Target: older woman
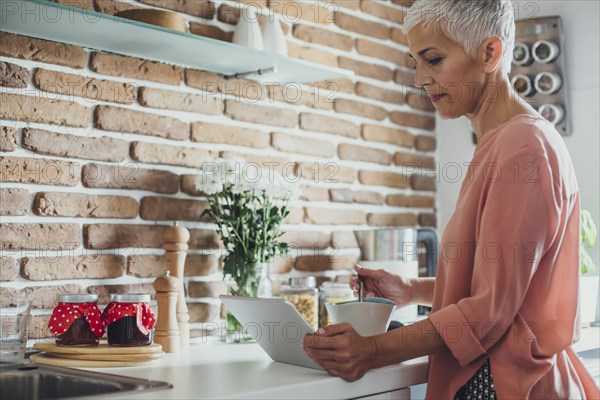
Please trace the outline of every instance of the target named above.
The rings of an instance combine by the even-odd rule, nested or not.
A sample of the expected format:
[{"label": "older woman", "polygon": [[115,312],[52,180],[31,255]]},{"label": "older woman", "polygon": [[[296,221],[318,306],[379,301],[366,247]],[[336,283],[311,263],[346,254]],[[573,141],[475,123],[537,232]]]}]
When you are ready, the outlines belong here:
[{"label": "older woman", "polygon": [[[370,270],[356,267],[356,272],[364,277],[368,295],[391,298],[400,306],[417,303],[433,306],[429,317],[415,324],[372,337],[362,337],[348,324],[333,325],[305,338],[305,351],[329,373],[349,381],[358,379],[371,369],[426,355],[430,356],[427,396],[431,398],[584,398],[598,395],[598,389],[570,347],[578,338],[579,193],[573,167],[563,140],[555,128],[512,91],[508,78],[514,41],[514,18],[510,2],[502,0],[446,0],[428,1],[418,0],[408,12],[404,26],[416,68],[415,85],[425,90],[442,118],[468,117],[477,136],[478,144],[461,188],[455,211],[441,239],[441,255],[436,278],[407,279],[381,270]],[[355,277],[350,285],[357,291],[357,281]]]}]

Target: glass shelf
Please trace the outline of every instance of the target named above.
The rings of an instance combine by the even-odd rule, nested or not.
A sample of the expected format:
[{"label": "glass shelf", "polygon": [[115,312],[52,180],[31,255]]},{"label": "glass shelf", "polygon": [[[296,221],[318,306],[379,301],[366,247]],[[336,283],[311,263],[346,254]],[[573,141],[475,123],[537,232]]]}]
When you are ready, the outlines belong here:
[{"label": "glass shelf", "polygon": [[245,77],[256,81],[279,83],[283,84],[292,82],[305,83],[334,79],[352,77],[353,72],[246,47],[234,44],[131,20],[42,0],[0,0],[1,13],[0,22],[0,30],[33,37],[71,44],[91,49],[104,51],[217,73],[227,76],[275,68],[275,72],[262,75],[253,74]]}]

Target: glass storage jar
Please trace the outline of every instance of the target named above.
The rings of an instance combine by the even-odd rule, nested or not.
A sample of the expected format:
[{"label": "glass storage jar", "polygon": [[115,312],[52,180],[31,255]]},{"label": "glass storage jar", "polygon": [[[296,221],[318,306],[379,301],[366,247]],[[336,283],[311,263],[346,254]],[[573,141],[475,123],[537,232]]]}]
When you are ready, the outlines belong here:
[{"label": "glass storage jar", "polygon": [[316,287],[316,279],[312,276],[306,277],[290,277],[287,284],[282,286],[281,291],[281,297],[291,303],[298,311],[312,328],[316,331],[318,324],[318,290]]},{"label": "glass storage jar", "polygon": [[150,305],[150,295],[146,294],[111,294],[111,301],[102,314],[107,327],[107,332],[108,344],[114,346],[145,346],[152,344],[152,328],[156,321],[153,311]]},{"label": "glass storage jar", "polygon": [[348,283],[330,282],[323,282],[320,287],[319,302],[319,328],[324,328],[331,324],[332,322],[328,315],[325,303],[335,303],[347,301],[355,299],[353,290],[350,287]]},{"label": "glass storage jar", "polygon": [[559,91],[562,85],[562,79],[560,75],[556,73],[543,71],[537,74],[534,81],[534,86],[538,93],[545,95],[553,94]]},{"label": "glass storage jar", "polygon": [[531,78],[525,74],[517,74],[512,77],[511,82],[512,86],[517,92],[519,94],[525,97],[533,96],[535,94],[535,90]]},{"label": "glass storage jar", "polygon": [[520,66],[525,66],[531,64],[533,60],[530,52],[529,47],[526,43],[520,42],[515,42],[513,50],[513,61],[512,59],[513,64]]},{"label": "glass storage jar", "polygon": [[563,121],[565,112],[563,107],[559,104],[543,104],[539,107],[538,111],[544,118],[555,125],[560,123]]},{"label": "glass storage jar", "polygon": [[557,43],[548,40],[540,39],[532,45],[532,53],[533,57],[536,62],[545,64],[550,63],[556,60],[560,53],[560,49]]},{"label": "glass storage jar", "polygon": [[96,346],[103,335],[105,330],[100,311],[97,304],[98,296],[94,294],[66,294],[59,296],[57,305],[54,309],[49,321],[48,326],[50,330],[55,336],[56,345],[67,346]]}]

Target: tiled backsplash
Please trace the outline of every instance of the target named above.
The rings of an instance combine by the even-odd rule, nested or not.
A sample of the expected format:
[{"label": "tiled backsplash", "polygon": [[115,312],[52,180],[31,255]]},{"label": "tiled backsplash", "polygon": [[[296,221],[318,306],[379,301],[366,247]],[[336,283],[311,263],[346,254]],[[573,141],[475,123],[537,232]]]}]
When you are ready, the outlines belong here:
[{"label": "tiled backsplash", "polygon": [[[347,274],[359,256],[352,229],[369,226],[435,226],[435,183],[430,170],[435,170],[434,109],[422,94],[404,85],[412,83],[405,38],[400,28],[406,8],[403,1],[341,0],[320,4],[320,10],[329,10],[329,19],[314,11],[314,3],[274,0],[231,2],[143,0],[135,5],[172,8],[186,14],[192,32],[228,41],[241,8],[250,3],[272,10],[282,19],[291,56],[354,70],[356,78],[307,85],[265,86],[239,79],[231,80],[209,73],[0,32],[0,151],[1,279],[0,297],[19,290],[31,296],[35,310],[33,338],[47,336],[45,326],[57,294],[69,292],[98,292],[104,304],[112,292],[137,291],[153,292],[151,281],[165,269],[161,237],[162,230],[176,220],[191,231],[190,249],[186,263],[186,286],[192,324],[220,319],[221,308],[216,297],[226,289],[219,273],[221,256],[214,228],[201,214],[208,204],[192,185],[196,170],[207,157],[242,157],[252,162],[271,163],[298,182],[302,192],[285,224],[284,239],[297,249],[289,260],[276,260],[271,267],[275,281],[296,269],[328,279]],[[124,4],[99,0],[59,1],[111,13]]]}]

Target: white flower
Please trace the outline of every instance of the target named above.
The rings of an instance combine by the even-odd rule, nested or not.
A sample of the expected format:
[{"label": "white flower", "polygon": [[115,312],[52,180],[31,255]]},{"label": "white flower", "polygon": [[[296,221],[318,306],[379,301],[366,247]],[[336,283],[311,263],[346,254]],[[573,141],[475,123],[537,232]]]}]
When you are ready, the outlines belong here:
[{"label": "white flower", "polygon": [[222,182],[214,181],[210,183],[206,185],[205,184],[204,190],[203,190],[205,194],[210,195],[211,195],[222,192],[223,190],[223,186]]},{"label": "white flower", "polygon": [[297,197],[297,185],[289,181],[282,176],[276,173],[273,184],[269,188],[269,193],[272,198],[277,199],[293,199]]},{"label": "white flower", "polygon": [[219,160],[209,159],[207,159],[202,162],[200,167],[199,170],[204,173],[208,175],[218,175],[220,168],[220,164]]},{"label": "white flower", "polygon": [[230,185],[234,185],[240,181],[240,178],[238,174],[234,173],[222,173],[221,178],[225,185],[226,184]]},{"label": "white flower", "polygon": [[212,174],[207,174],[201,171],[197,176],[195,181],[195,185],[196,189],[210,195],[222,192],[224,188],[222,183],[217,177]]},{"label": "white flower", "polygon": [[201,172],[195,176],[194,185],[196,189],[202,191],[205,184],[206,184],[207,180],[207,179],[206,175],[202,172]]},{"label": "white flower", "polygon": [[273,169],[262,169],[259,163],[248,163],[241,159],[220,159],[207,160],[202,163],[199,173],[195,181],[196,188],[208,195],[243,195],[252,200],[250,204],[258,209],[266,200],[273,201],[285,201],[296,198],[298,193],[297,184],[286,179]]},{"label": "white flower", "polygon": [[263,192],[264,192],[267,196],[269,191],[270,191],[273,184],[270,180],[268,174],[263,169],[259,178],[254,185],[255,186],[255,190]]},{"label": "white flower", "polygon": [[233,185],[240,181],[240,174],[242,170],[243,164],[243,160],[239,159],[218,159],[219,171],[219,177],[222,182],[226,185]]},{"label": "white flower", "polygon": [[241,181],[237,182],[231,186],[231,192],[235,194],[239,194],[251,191],[255,189],[255,185],[250,182],[243,180],[239,180]]}]

